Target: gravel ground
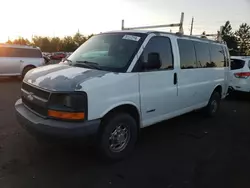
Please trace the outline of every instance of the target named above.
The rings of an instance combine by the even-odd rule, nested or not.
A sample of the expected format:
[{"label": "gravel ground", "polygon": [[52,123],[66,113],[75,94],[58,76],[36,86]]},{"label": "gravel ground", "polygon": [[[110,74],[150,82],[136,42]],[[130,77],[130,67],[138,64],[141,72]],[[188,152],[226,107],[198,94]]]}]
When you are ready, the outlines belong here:
[{"label": "gravel ground", "polygon": [[238,96],[234,99],[226,100],[222,103],[221,110],[216,118],[208,119],[204,118],[199,112],[192,113],[167,121],[145,129],[142,132],[140,140],[135,150],[130,157],[123,161],[113,164],[106,164],[97,160],[95,153],[92,149],[76,144],[70,144],[64,145],[56,143],[44,144],[39,143],[17,124],[15,117],[14,104],[20,94],[20,81],[13,79],[0,79],[0,122],[0,188],[53,188],[57,187],[64,188],[73,188],[94,187],[98,188],[113,187],[125,188],[123,187],[164,188],[220,188],[225,187],[246,188],[250,188],[250,96]]}]

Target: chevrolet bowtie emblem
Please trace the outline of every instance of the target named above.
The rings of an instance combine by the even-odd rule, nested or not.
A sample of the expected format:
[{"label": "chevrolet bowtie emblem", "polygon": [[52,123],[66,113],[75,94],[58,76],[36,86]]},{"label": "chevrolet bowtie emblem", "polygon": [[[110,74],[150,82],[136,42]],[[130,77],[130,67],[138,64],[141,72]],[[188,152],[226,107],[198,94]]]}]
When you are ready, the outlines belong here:
[{"label": "chevrolet bowtie emblem", "polygon": [[31,101],[34,99],[33,95],[35,95],[31,92],[27,95],[27,99]]}]

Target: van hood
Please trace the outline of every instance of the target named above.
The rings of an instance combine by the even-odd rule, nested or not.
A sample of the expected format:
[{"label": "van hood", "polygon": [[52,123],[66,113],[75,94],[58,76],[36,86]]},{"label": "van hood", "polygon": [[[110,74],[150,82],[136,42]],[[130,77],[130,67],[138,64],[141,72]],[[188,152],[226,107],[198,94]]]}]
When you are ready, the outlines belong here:
[{"label": "van hood", "polygon": [[88,69],[84,68],[74,67],[67,65],[58,64],[56,65],[48,65],[46,66],[33,69],[27,73],[24,79],[24,82],[29,83],[36,86],[47,90],[54,91],[72,91],[81,90],[82,88],[82,83],[88,81],[92,79],[97,78],[101,79],[104,75],[111,74],[117,74],[115,73],[93,69]]}]

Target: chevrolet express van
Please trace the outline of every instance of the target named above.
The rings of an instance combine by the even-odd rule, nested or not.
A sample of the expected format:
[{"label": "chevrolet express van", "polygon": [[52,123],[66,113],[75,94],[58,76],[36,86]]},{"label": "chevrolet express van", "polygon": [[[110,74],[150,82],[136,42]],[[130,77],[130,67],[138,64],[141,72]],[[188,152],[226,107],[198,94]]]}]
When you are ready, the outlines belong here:
[{"label": "chevrolet express van", "polygon": [[46,135],[54,137],[79,138],[91,137],[95,139],[97,147],[101,155],[112,160],[121,159],[131,152],[136,143],[140,129],[177,116],[202,108],[208,116],[215,116],[219,109],[221,100],[226,96],[228,88],[229,58],[228,48],[225,44],[211,40],[171,33],[149,31],[123,30],[124,31],[111,32],[99,34],[92,37],[78,48],[75,52],[58,65],[50,65],[34,69],[28,72],[24,78],[21,89],[21,98],[16,102],[15,107],[19,123],[34,135]]}]

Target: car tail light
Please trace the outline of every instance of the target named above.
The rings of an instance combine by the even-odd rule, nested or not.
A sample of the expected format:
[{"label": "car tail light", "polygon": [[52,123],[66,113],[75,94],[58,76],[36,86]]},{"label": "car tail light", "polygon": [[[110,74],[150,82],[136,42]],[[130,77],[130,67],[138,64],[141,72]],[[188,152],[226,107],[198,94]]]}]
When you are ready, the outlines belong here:
[{"label": "car tail light", "polygon": [[246,79],[249,77],[250,77],[250,72],[242,72],[240,73],[236,73],[233,75],[237,78],[241,78]]}]

